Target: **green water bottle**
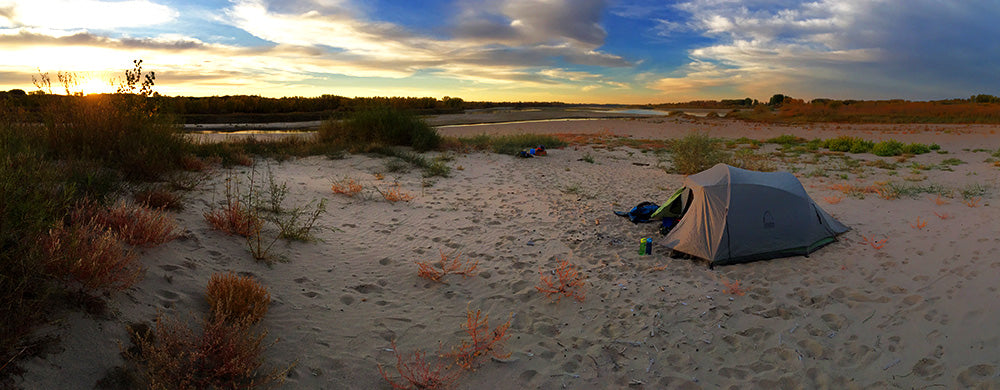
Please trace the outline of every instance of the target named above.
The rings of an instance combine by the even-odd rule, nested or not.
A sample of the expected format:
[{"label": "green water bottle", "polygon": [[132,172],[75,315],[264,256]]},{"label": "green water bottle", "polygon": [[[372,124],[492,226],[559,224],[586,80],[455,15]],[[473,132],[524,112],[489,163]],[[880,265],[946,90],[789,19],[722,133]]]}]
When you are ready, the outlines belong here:
[{"label": "green water bottle", "polygon": [[640,245],[638,253],[640,256],[648,254],[647,253],[647,247],[648,245],[647,238],[642,238],[640,241]]}]

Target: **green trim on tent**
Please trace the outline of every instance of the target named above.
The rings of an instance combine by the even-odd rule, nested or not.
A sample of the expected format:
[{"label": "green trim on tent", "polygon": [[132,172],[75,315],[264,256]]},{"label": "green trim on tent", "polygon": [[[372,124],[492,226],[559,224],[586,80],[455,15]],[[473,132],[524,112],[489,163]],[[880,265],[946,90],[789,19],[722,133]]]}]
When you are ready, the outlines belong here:
[{"label": "green trim on tent", "polygon": [[681,196],[687,188],[685,187],[680,187],[674,194],[670,196],[666,202],[650,215],[650,219],[654,219],[667,217],[676,218],[680,218],[683,213],[683,205],[681,201]]}]

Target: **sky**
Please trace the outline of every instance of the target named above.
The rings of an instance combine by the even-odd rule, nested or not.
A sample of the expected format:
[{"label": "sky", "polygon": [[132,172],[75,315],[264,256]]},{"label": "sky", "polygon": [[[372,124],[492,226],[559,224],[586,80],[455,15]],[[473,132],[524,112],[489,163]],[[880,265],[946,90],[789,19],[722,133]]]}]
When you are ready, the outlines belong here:
[{"label": "sky", "polygon": [[164,95],[375,96],[459,97],[479,101],[547,101],[637,104],[751,98],[766,100],[777,92],[797,98],[936,100],[984,93],[1000,96],[1000,3],[995,0],[687,0],[53,0],[0,0],[0,89],[36,90],[31,77],[40,73],[74,72],[81,81],[73,90],[86,93],[112,91],[111,80],[142,58],[144,69],[156,72],[156,91]]}]

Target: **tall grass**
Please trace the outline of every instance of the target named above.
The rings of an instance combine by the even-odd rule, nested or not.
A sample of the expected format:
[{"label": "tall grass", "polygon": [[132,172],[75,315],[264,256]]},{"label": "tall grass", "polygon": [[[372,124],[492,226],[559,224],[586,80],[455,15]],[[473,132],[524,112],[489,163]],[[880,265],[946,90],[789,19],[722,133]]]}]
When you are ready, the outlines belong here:
[{"label": "tall grass", "polygon": [[[0,387],[4,387],[6,378],[16,371],[17,358],[27,356],[39,345],[31,338],[32,330],[46,323],[55,308],[65,307],[60,299],[79,287],[89,290],[112,291],[127,287],[136,281],[141,271],[119,239],[118,234],[94,223],[74,221],[70,215],[75,206],[88,199],[104,207],[121,194],[124,180],[147,180],[159,178],[175,169],[187,146],[168,117],[162,116],[149,96],[152,78],[140,94],[124,93],[95,96],[41,96],[39,111],[30,113],[19,110],[17,105],[0,96],[0,319]],[[142,74],[138,67],[132,74]]]},{"label": "tall grass", "polygon": [[329,120],[324,122],[319,129],[319,136],[321,141],[332,143],[353,151],[368,151],[374,148],[388,146],[410,146],[419,152],[437,148],[441,141],[441,137],[426,122],[412,114],[387,107],[375,107],[355,112],[343,121]]},{"label": "tall grass", "polygon": [[552,135],[530,134],[490,135],[483,134],[475,136],[458,138],[449,143],[466,146],[475,150],[489,151],[500,154],[516,155],[519,152],[528,148],[534,148],[540,146],[544,146],[547,148],[560,148],[568,144],[564,141]]},{"label": "tall grass", "polygon": [[154,102],[145,96],[126,94],[110,94],[106,95],[75,96],[49,100],[43,107],[44,130],[41,137],[45,140],[47,151],[52,159],[75,159],[98,162],[103,166],[120,171],[127,179],[140,180],[154,180],[179,167],[181,159],[187,152],[186,143],[179,134],[180,127],[173,123],[168,116],[160,115]]}]

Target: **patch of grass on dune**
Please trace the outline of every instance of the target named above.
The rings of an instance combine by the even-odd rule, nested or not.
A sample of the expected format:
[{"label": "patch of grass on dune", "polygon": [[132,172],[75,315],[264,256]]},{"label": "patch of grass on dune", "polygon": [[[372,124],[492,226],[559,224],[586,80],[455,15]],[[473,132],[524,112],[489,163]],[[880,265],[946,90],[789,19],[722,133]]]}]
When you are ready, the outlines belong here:
[{"label": "patch of grass on dune", "polygon": [[557,148],[565,146],[567,143],[552,135],[530,134],[494,135],[480,134],[475,136],[458,138],[455,142],[450,143],[464,146],[475,150],[488,151],[500,154],[514,155],[523,150],[540,146],[544,146],[547,148]]}]

